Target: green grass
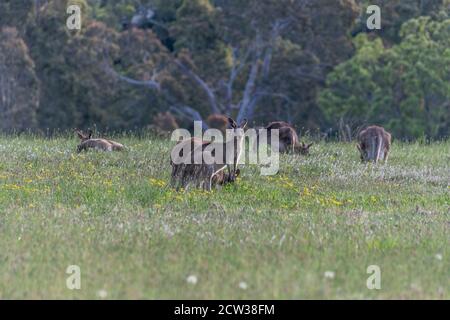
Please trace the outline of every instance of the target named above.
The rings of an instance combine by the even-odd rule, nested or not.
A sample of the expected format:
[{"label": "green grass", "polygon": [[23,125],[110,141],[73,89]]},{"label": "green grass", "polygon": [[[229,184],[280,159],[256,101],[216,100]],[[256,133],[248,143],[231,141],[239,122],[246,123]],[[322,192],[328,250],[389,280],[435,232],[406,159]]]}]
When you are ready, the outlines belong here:
[{"label": "green grass", "polygon": [[[280,173],[272,177],[263,177],[256,166],[246,166],[238,183],[211,193],[196,191],[178,194],[166,186],[170,175],[169,158],[170,142],[152,139],[120,138],[129,148],[123,153],[92,152],[75,155],[76,140],[63,138],[48,140],[26,137],[0,137],[0,298],[45,298],[68,299],[98,298],[98,290],[106,290],[107,298],[180,299],[308,299],[312,298],[401,299],[450,299],[450,251],[450,143],[436,143],[431,145],[394,143],[389,165],[362,165],[354,144],[322,143],[314,146],[310,157],[282,156]],[[69,290],[66,286],[66,267],[77,264],[81,269],[81,290]],[[366,286],[368,265],[378,265],[381,269],[381,290],[369,290]],[[198,284],[189,284],[186,280],[189,275],[197,276]],[[323,276],[326,271],[334,271],[334,279]],[[248,284],[246,291],[238,286],[241,282]]]}]

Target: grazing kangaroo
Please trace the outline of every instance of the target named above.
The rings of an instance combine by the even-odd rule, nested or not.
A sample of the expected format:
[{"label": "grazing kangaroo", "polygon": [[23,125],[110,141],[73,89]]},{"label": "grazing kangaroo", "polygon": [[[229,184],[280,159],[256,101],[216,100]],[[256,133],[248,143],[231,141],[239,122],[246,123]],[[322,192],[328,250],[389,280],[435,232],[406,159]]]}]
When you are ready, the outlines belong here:
[{"label": "grazing kangaroo", "polygon": [[314,143],[311,143],[307,144],[303,142],[294,146],[294,152],[298,153],[305,156],[309,156],[309,150],[312,145],[314,145]]},{"label": "grazing kangaroo", "polygon": [[299,142],[298,136],[294,129],[291,127],[282,127],[278,129],[279,131],[279,153],[283,153],[291,151],[295,151],[295,146],[297,146]]},{"label": "grazing kangaroo", "polygon": [[361,131],[358,137],[358,142],[357,147],[360,152],[361,161],[365,162],[372,161],[376,163],[380,160],[384,160],[385,164],[387,162],[391,144],[391,134],[386,131],[383,127],[375,126],[368,126],[365,130]]},{"label": "grazing kangaroo", "polygon": [[307,144],[303,143],[299,143],[299,139],[297,134],[293,126],[286,122],[282,121],[275,121],[277,122],[272,122],[264,128],[268,131],[268,139],[267,141],[270,145],[271,130],[279,129],[279,153],[285,153],[289,152],[298,153],[304,155],[309,155],[309,150],[313,143]]},{"label": "grazing kangaroo", "polygon": [[92,130],[88,130],[88,134],[85,134],[81,131],[76,129],[75,131],[82,142],[77,146],[77,152],[79,153],[84,150],[85,152],[89,149],[94,149],[104,151],[120,151],[124,150],[124,146],[117,142],[111,140],[103,139],[92,139]]},{"label": "grazing kangaroo", "polygon": [[[191,155],[180,155],[184,157],[182,164],[174,164],[172,160],[172,174],[171,185],[176,187],[179,182],[182,188],[186,189],[192,181],[196,181],[196,187],[202,187],[209,190],[219,182],[230,183],[234,182],[239,171],[237,168],[242,152],[244,145],[244,139],[245,135],[244,130],[247,124],[247,120],[243,121],[239,127],[233,119],[227,118],[232,129],[233,138],[224,142],[205,142],[198,138],[194,138],[179,143],[176,147],[180,148],[184,144],[191,144]],[[195,158],[201,156],[201,163],[195,163]],[[228,168],[228,176],[221,172]]]},{"label": "grazing kangaroo", "polygon": [[289,127],[293,129],[294,129],[292,125],[286,122],[282,121],[277,121],[269,123],[269,125],[265,127],[267,130],[278,129],[285,127]]}]

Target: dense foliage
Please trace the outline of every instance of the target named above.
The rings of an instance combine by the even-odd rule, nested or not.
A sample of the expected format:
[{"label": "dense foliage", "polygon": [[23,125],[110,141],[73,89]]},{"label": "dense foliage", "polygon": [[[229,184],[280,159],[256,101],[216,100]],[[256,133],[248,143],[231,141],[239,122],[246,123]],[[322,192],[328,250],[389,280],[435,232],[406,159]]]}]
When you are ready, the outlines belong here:
[{"label": "dense foliage", "polygon": [[[333,133],[344,123],[353,128],[370,123],[383,124],[398,137],[413,138],[424,136],[439,138],[448,136],[450,125],[450,16],[450,2],[446,0],[394,0],[390,1],[338,0],[128,0],[115,1],[95,0],[5,0],[0,3],[0,99],[0,129],[5,131],[30,129],[47,130],[94,126],[115,130],[144,128],[153,124],[161,112],[170,111],[181,126],[188,127],[192,120],[205,119],[212,114],[228,114],[240,119],[249,118],[256,124],[263,124],[274,119],[291,121],[299,128]],[[66,26],[68,4],[79,4],[82,9],[82,30],[70,32]],[[366,30],[368,4],[379,4],[382,11],[382,31]]]}]

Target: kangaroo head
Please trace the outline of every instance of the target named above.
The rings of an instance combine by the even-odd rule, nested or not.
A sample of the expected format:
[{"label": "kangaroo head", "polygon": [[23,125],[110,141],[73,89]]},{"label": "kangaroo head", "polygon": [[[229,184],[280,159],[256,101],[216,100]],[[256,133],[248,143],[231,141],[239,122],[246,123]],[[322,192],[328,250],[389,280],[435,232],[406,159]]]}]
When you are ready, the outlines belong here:
[{"label": "kangaroo head", "polygon": [[247,119],[244,119],[239,126],[235,120],[229,117],[228,120],[229,123],[232,129],[245,129],[247,125],[248,122]]},{"label": "kangaroo head", "polygon": [[[222,184],[234,183],[236,181],[234,180],[229,176],[231,175],[225,174],[224,175],[223,179]],[[235,173],[235,178],[239,177],[240,175],[240,169],[237,169]]]},{"label": "kangaroo head", "polygon": [[84,150],[86,150],[86,144],[85,142],[91,139],[92,135],[92,131],[90,128],[87,133],[88,134],[83,133],[81,130],[75,129],[76,134],[77,134],[81,141],[79,145],[77,147],[77,153],[79,153]]},{"label": "kangaroo head", "polygon": [[91,129],[88,129],[88,130],[87,134],[84,134],[81,130],[75,129],[76,134],[77,134],[81,141],[82,142],[86,141],[90,139],[91,139],[92,135],[92,133],[93,133]]},{"label": "kangaroo head", "polygon": [[235,137],[239,139],[239,138],[243,138],[245,134],[245,130],[248,122],[247,119],[244,119],[239,126],[236,122],[236,121],[229,117],[228,120],[228,122],[230,126]]},{"label": "kangaroo head", "polygon": [[295,147],[295,151],[300,154],[303,155],[309,155],[309,151],[310,147],[315,143],[305,144],[303,141],[302,143],[296,146]]}]

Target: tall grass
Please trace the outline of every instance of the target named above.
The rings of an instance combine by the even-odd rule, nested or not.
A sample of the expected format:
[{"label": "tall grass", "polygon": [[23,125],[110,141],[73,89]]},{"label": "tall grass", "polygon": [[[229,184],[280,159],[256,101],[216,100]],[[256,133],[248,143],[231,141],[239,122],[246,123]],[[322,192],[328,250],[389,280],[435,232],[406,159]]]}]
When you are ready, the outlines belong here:
[{"label": "tall grass", "polygon": [[[341,143],[320,143],[314,146],[310,157],[287,155],[282,157],[279,175],[262,177],[257,166],[244,166],[238,183],[210,193],[199,191],[177,193],[167,186],[170,174],[169,160],[170,142],[145,136],[141,140],[128,135],[117,136],[128,148],[126,152],[110,153],[94,152],[75,154],[77,139],[59,135],[51,139],[23,135],[0,137],[0,298],[209,298],[213,299],[252,298],[264,299],[331,298],[450,298],[449,230],[450,226],[450,142],[394,144],[388,165],[362,165],[354,145]],[[81,290],[69,290],[66,286],[66,268],[70,265],[81,266]],[[368,265],[378,265],[381,270],[381,290],[369,290],[366,285]],[[189,275],[198,278],[197,284],[187,282]]]}]

